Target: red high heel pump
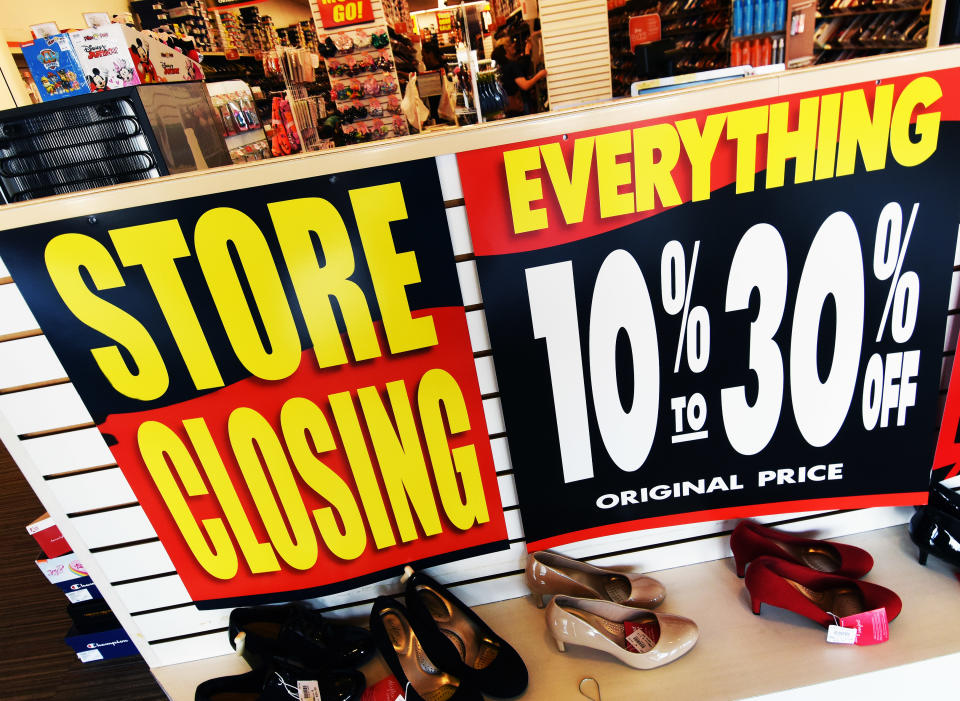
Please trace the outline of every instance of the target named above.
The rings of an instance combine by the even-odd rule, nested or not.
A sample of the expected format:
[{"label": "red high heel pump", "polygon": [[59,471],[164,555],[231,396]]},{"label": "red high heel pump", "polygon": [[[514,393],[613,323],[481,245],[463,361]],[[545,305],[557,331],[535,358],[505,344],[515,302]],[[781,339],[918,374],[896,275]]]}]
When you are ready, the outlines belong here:
[{"label": "red high heel pump", "polygon": [[764,556],[754,560],[746,573],[745,584],[750,595],[753,613],[759,615],[762,603],[786,609],[807,617],[825,627],[834,622],[831,613],[841,618],[885,607],[888,621],[892,621],[902,610],[902,602],[896,593],[881,586],[841,576],[823,573],[773,557]]},{"label": "red high heel pump", "polygon": [[747,564],[761,556],[772,556],[822,572],[859,579],[873,568],[873,558],[865,550],[852,546],[805,538],[764,526],[748,519],[738,523],[731,536],[730,546],[734,556],[737,575],[742,578]]}]

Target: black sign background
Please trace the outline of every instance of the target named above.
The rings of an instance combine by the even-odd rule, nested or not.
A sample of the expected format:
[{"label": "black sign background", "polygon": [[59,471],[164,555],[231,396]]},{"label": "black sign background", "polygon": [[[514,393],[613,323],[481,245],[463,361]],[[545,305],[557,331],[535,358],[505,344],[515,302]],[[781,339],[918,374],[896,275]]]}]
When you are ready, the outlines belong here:
[{"label": "black sign background", "polygon": [[[954,172],[960,149],[960,125],[944,122],[936,154],[920,166],[905,169],[889,158],[885,170],[867,173],[860,161],[854,175],[793,186],[792,162],[787,162],[786,187],[736,196],[733,185],[713,192],[708,201],[689,203],[628,226],[568,244],[522,253],[478,257],[477,262],[526,538],[531,549],[644,527],[631,521],[676,515],[681,518],[649,522],[658,525],[790,511],[851,507],[852,503],[833,499],[874,495],[857,506],[920,502],[927,488],[938,423],[937,399],[949,287],[960,212]],[[840,210],[852,216],[860,236],[865,284],[865,313],[858,379],[847,416],[835,438],[823,448],[813,448],[801,437],[792,408],[790,388],[791,325],[800,277],[809,247],[825,218]],[[613,463],[604,446],[592,401],[588,355],[589,324],[594,283],[604,259],[615,249],[625,249],[638,261],[652,298],[660,360],[660,398],[658,423],[651,453],[638,471],[624,472]],[[785,241],[788,269],[786,308],[776,336],[784,367],[783,401],[777,430],[765,448],[749,458],[734,452],[723,428],[720,389],[745,384],[748,403],[757,400],[757,376],[748,367],[750,328],[761,302],[755,289],[747,312],[724,312],[727,281],[736,245],[751,226],[764,222],[776,227]],[[562,261],[572,261],[575,284],[594,471],[593,477],[564,484],[552,387],[545,340],[534,338],[525,270]],[[892,340],[888,324],[881,343],[874,343],[891,280],[878,280],[873,273],[874,238],[881,209],[890,201],[902,205],[904,229],[914,202],[920,205],[902,271],[916,271],[921,281],[918,318],[912,338],[901,345]],[[673,370],[681,317],[666,314],[660,300],[660,265],[663,246],[674,238],[683,244],[688,271],[695,240],[701,241],[691,306],[704,305],[710,314],[711,348],[708,368],[694,375],[683,359],[678,375]],[[864,374],[870,355],[921,349],[915,406],[908,409],[906,425],[865,430],[861,416]],[[736,474],[744,489],[598,508],[598,498],[651,487]],[[674,422],[670,399],[698,392],[706,398],[708,440],[671,444]],[[757,487],[759,471],[825,464],[843,463],[843,479]],[[822,381],[831,372],[837,309],[828,296],[818,338],[818,370]],[[633,395],[630,344],[621,330],[616,355],[621,404],[629,410]]]}]

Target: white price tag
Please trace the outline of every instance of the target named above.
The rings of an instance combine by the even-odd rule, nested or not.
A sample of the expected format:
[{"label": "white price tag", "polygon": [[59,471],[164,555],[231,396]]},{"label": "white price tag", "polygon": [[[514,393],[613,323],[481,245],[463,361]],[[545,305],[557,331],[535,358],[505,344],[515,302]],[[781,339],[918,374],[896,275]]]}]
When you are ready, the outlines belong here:
[{"label": "white price tag", "polygon": [[851,645],[856,642],[857,634],[857,629],[853,628],[848,628],[835,625],[829,625],[827,631],[827,643],[847,644]]},{"label": "white price tag", "polygon": [[67,592],[66,596],[70,602],[75,603],[92,599],[93,597],[89,590],[85,589],[77,590],[78,591]]},{"label": "white price tag", "polygon": [[298,697],[299,701],[321,701],[321,699],[318,682],[315,680],[310,680],[308,681],[298,681],[297,684]]},{"label": "white price tag", "polygon": [[640,629],[634,631],[628,636],[626,637],[626,641],[631,644],[638,652],[643,653],[648,652],[654,648],[655,644],[653,640]]},{"label": "white price tag", "polygon": [[77,653],[77,657],[84,663],[97,660],[103,659],[102,653],[97,649],[91,649],[89,650],[85,650]]}]

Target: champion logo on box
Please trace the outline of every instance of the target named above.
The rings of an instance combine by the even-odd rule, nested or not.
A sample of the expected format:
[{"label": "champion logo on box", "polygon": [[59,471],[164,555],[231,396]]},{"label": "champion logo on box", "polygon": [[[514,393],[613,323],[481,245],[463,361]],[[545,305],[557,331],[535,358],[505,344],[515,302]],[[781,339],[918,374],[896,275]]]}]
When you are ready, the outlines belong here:
[{"label": "champion logo on box", "polygon": [[113,641],[104,642],[100,643],[92,642],[87,644],[86,647],[89,649],[93,649],[105,647],[121,645],[127,644],[131,641],[127,640],[115,640]]}]

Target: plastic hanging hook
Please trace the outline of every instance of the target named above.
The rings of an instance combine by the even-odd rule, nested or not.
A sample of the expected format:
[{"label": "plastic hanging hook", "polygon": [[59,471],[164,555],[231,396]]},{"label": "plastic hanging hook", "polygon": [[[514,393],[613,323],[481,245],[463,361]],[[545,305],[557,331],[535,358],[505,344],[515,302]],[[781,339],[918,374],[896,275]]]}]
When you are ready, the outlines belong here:
[{"label": "plastic hanging hook", "polygon": [[399,582],[404,583],[415,573],[412,567],[407,564],[404,568],[404,573],[401,577]]},{"label": "plastic hanging hook", "polygon": [[579,691],[581,695],[594,701],[601,701],[601,697],[600,693],[599,684],[597,680],[591,677],[587,677],[580,680],[579,685]]}]

